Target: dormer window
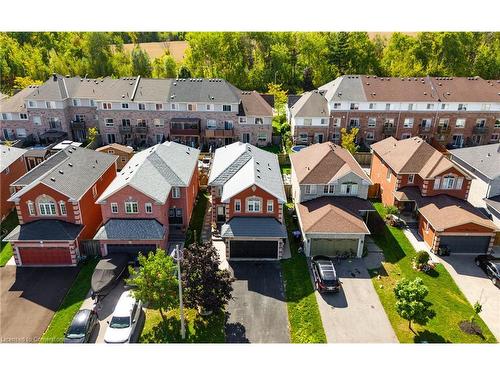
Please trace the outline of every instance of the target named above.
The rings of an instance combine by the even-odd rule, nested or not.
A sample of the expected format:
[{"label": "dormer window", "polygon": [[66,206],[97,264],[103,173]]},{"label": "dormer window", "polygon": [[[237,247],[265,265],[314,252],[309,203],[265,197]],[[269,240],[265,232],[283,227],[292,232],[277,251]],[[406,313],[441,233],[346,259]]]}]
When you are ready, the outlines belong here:
[{"label": "dormer window", "polygon": [[177,104],[175,103],[171,103],[171,110],[177,110]]},{"label": "dormer window", "polygon": [[222,108],[223,111],[226,112],[230,112],[231,110],[231,105],[223,105]]},{"label": "dormer window", "polygon": [[340,109],[341,107],[341,103],[338,102],[333,104],[333,109]]},{"label": "dormer window", "polygon": [[40,215],[45,216],[53,216],[57,215],[55,202],[49,198],[43,198],[39,200],[38,207]]},{"label": "dormer window", "polygon": [[460,104],[458,104],[458,110],[461,111],[466,111],[467,109],[467,105],[462,103]]},{"label": "dormer window", "polygon": [[156,103],[155,106],[156,111],[160,111],[163,110],[163,105],[160,103]]},{"label": "dormer window", "polygon": [[146,108],[145,103],[138,103],[138,109],[141,110],[145,110]]},{"label": "dormer window", "polygon": [[194,104],[189,103],[188,105],[187,103],[187,109],[188,111],[192,111],[196,110],[193,108],[195,108]]},{"label": "dormer window", "polygon": [[351,103],[350,105],[350,109],[353,110],[358,110],[359,108],[359,103]]},{"label": "dormer window", "polygon": [[112,107],[111,103],[107,102],[103,102],[105,103],[102,103],[102,108],[105,110],[110,110]]},{"label": "dormer window", "polygon": [[247,199],[247,212],[258,213],[256,212],[261,212],[262,207],[261,206],[261,199],[257,197],[252,197]]},{"label": "dormer window", "polygon": [[127,103],[121,103],[121,108],[123,109],[127,109],[129,108],[129,104]]},{"label": "dormer window", "polygon": [[255,118],[255,124],[258,125],[262,125],[263,123],[263,118],[257,118],[259,117]]}]

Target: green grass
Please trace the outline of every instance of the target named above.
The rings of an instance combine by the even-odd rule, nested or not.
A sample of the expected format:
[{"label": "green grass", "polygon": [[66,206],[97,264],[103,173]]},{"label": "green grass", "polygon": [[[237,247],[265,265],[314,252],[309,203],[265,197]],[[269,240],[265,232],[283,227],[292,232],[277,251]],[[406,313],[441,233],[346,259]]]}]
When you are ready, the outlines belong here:
[{"label": "green grass", "polygon": [[269,145],[271,146],[266,146],[258,147],[266,151],[276,154],[280,154],[281,152],[281,147],[278,145]]},{"label": "green grass", "polygon": [[284,174],[290,175],[291,173],[291,166],[289,165],[281,165],[280,168],[282,176]]},{"label": "green grass", "polygon": [[289,203],[285,208],[285,216],[289,242],[292,254],[292,258],[281,261],[290,327],[291,343],[326,343],[326,336],[323,327],[319,310],[312,283],[309,274],[307,262],[305,257],[297,253],[298,245],[290,232],[295,228],[287,208],[293,207],[293,203]]},{"label": "green grass", "polygon": [[200,242],[201,238],[201,233],[203,228],[204,218],[206,210],[207,205],[209,200],[209,194],[203,191],[199,191],[197,198],[197,202],[194,206],[190,222],[189,227],[186,233],[186,238],[185,245],[186,247],[195,242],[196,237],[196,241]]},{"label": "green grass", "polygon": [[81,306],[91,286],[91,277],[98,260],[93,258],[85,263],[80,270],[71,287],[68,291],[60,306],[54,315],[49,326],[41,338],[40,343],[59,343],[63,341],[65,332],[68,328],[74,316]]},{"label": "green grass", "polygon": [[158,310],[145,309],[145,322],[143,330],[139,339],[140,343],[225,343],[225,338],[224,329],[225,317],[223,311],[206,317],[199,315],[197,311],[193,309],[184,309],[186,324],[186,337],[183,341],[180,334],[180,317],[178,309],[171,310],[166,315],[168,322],[164,323]]},{"label": "green grass", "polygon": [[[6,217],[4,221],[2,221],[0,225],[2,233],[1,236],[2,239],[9,233],[19,224],[17,214],[15,210]],[[1,241],[0,260],[0,267],[5,266],[13,254],[12,246],[9,242],[5,242]]]},{"label": "green grass", "polygon": [[[401,229],[388,226],[381,220],[385,215],[385,209],[381,203],[373,203],[378,213],[374,223],[373,237],[378,246],[383,249],[385,260],[380,268],[369,270],[373,283],[399,341],[404,343],[423,342],[480,343],[492,343],[497,341],[479,316],[475,321],[482,329],[483,337],[464,333],[457,325],[462,321],[467,320],[474,314],[471,306],[442,264],[438,264],[434,270],[428,274],[414,270],[412,266],[412,259],[415,254],[415,250]],[[398,315],[395,309],[396,300],[393,291],[395,284],[403,277],[410,279],[420,277],[429,290],[428,301],[432,303],[436,316],[425,326],[414,324],[415,336],[408,328],[408,323]]]}]

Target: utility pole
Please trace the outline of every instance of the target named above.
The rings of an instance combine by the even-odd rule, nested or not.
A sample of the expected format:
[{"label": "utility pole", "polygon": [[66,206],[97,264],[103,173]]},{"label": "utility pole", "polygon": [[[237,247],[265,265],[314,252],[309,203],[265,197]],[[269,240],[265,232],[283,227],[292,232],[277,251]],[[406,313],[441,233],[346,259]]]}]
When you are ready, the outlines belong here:
[{"label": "utility pole", "polygon": [[180,308],[180,312],[181,326],[180,330],[181,336],[184,341],[185,338],[185,323],[183,307],[182,287],[180,263],[181,259],[180,253],[180,249],[179,245],[176,245],[177,270],[178,276],[179,292]]}]

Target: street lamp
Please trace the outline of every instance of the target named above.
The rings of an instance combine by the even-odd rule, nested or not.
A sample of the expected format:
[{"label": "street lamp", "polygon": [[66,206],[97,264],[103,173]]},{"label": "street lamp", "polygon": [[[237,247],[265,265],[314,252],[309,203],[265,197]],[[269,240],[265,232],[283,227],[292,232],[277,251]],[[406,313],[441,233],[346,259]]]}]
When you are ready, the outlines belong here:
[{"label": "street lamp", "polygon": [[182,287],[180,263],[181,259],[180,253],[180,249],[179,245],[176,245],[176,253],[177,267],[178,281],[179,289],[180,311],[181,326],[180,330],[181,336],[184,341],[185,338],[185,323],[183,307]]}]

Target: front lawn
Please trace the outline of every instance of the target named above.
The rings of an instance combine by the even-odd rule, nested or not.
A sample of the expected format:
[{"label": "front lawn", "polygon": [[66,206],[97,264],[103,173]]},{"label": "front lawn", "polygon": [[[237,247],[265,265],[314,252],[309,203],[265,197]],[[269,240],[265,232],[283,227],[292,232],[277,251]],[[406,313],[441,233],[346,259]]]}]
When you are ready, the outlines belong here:
[{"label": "front lawn", "polygon": [[203,228],[204,218],[206,210],[207,205],[209,200],[209,194],[205,191],[199,191],[197,198],[197,202],[194,207],[193,210],[188,230],[187,229],[186,236],[185,247],[186,247],[195,242],[195,237],[197,242],[199,242],[201,238],[201,233]]},{"label": "front lawn", "polygon": [[[15,210],[6,217],[4,221],[2,221],[0,225],[1,229],[1,240],[8,234],[19,224],[17,214]],[[0,267],[5,266],[13,254],[12,246],[9,242],[5,242],[1,241],[0,260]]]},{"label": "front lawn", "polygon": [[204,317],[199,315],[197,311],[193,309],[184,309],[186,324],[186,337],[183,341],[180,334],[180,317],[178,309],[171,310],[166,314],[167,318],[167,323],[165,324],[157,310],[145,309],[145,322],[143,330],[139,339],[139,343],[225,343],[225,338],[224,329],[225,317],[223,312]]},{"label": "front lawn", "polygon": [[287,208],[293,208],[293,203],[288,203],[284,209],[289,241],[292,255],[292,258],[281,261],[287,305],[288,315],[290,326],[291,343],[326,343],[326,336],[324,331],[318,306],[314,292],[314,288],[310,278],[307,262],[305,256],[298,254],[298,244],[293,238],[291,232],[294,228],[294,224]]},{"label": "front lawn", "polygon": [[[412,259],[416,252],[402,230],[385,225],[382,219],[385,215],[385,209],[381,203],[373,203],[378,213],[374,221],[373,237],[378,246],[383,249],[385,260],[380,268],[369,270],[373,283],[399,341],[405,343],[424,342],[479,343],[487,342],[492,343],[497,341],[479,316],[475,321],[482,328],[483,338],[476,335],[468,335],[461,330],[458,325],[462,321],[467,320],[474,314],[471,306],[442,264],[438,264],[435,269],[428,274],[416,271],[412,267]],[[429,290],[427,300],[433,304],[432,308],[436,312],[436,316],[424,327],[414,323],[415,336],[408,328],[408,322],[400,317],[395,310],[395,297],[393,291],[395,284],[403,277],[410,279],[420,277]]]},{"label": "front lawn", "polygon": [[98,262],[98,259],[91,259],[84,264],[67,293],[60,306],[54,315],[49,326],[41,338],[40,343],[59,343],[63,341],[64,335],[77,311],[79,310],[85,298],[91,287],[91,279],[94,269]]}]

